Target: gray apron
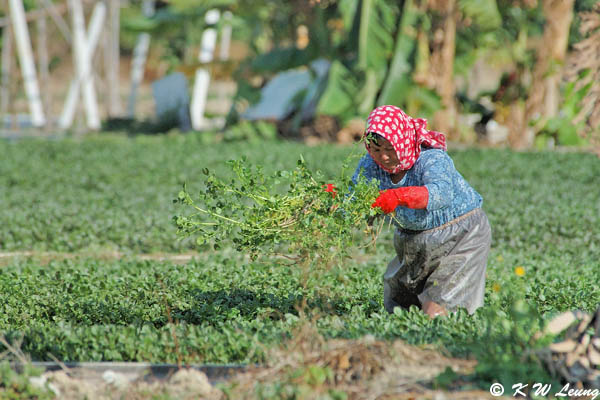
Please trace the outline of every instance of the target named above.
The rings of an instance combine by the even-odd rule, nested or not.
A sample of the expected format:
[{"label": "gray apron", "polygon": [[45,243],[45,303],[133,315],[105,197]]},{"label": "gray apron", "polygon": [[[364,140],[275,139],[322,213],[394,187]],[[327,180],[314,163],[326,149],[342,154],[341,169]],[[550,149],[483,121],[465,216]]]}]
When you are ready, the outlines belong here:
[{"label": "gray apron", "polygon": [[409,231],[398,229],[394,236],[394,244],[397,255],[389,264],[384,275],[384,305],[386,310],[391,313],[395,307],[409,308],[412,304],[419,307],[429,300],[446,307],[449,311],[455,311],[458,307],[466,308],[470,314],[483,305],[487,259],[491,242],[491,229],[486,215],[482,209],[478,208],[437,228],[424,231]]}]

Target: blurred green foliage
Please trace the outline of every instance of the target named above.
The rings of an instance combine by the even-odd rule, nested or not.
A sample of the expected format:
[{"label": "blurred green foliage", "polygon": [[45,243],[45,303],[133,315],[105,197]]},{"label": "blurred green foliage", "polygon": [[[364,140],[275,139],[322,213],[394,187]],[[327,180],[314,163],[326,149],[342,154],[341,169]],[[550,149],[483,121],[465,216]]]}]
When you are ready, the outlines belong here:
[{"label": "blurred green foliage", "polygon": [[544,121],[544,125],[536,138],[536,143],[538,147],[542,147],[547,146],[549,141],[565,145],[580,146],[586,144],[586,141],[578,134],[585,129],[585,120],[581,115],[581,103],[592,87],[593,82],[589,82],[585,84],[580,84],[589,74],[589,69],[582,71],[577,80],[566,83],[563,88],[563,102],[560,110],[558,116],[550,118]]}]

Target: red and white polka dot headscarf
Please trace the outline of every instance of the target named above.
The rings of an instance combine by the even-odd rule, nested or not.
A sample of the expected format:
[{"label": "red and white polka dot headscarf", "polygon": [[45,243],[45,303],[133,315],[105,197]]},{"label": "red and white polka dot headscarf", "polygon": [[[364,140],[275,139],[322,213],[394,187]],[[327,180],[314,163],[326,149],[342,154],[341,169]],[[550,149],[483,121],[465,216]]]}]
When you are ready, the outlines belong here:
[{"label": "red and white polka dot headscarf", "polygon": [[[396,173],[402,170],[407,170],[411,168],[418,158],[421,150],[421,146],[431,147],[446,150],[446,142],[445,137],[442,133],[434,131],[430,131],[426,129],[427,120],[421,118],[417,119],[411,117],[404,113],[400,108],[390,105],[385,105],[376,108],[371,112],[367,120],[367,128],[365,132],[365,136],[369,133],[375,133],[380,135],[390,142],[395,150],[401,164],[393,170],[389,170],[379,164],[380,167],[390,173]],[[368,142],[364,143],[369,151]]]}]

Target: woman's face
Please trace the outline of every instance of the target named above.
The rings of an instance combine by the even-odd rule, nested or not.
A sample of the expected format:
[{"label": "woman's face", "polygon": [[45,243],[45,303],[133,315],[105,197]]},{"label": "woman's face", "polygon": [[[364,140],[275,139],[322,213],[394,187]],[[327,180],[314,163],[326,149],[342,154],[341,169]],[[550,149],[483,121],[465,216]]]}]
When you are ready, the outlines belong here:
[{"label": "woman's face", "polygon": [[372,140],[368,142],[369,153],[377,163],[385,167],[384,169],[393,170],[399,166],[400,162],[392,145],[388,140],[380,136],[379,136],[376,141]]}]

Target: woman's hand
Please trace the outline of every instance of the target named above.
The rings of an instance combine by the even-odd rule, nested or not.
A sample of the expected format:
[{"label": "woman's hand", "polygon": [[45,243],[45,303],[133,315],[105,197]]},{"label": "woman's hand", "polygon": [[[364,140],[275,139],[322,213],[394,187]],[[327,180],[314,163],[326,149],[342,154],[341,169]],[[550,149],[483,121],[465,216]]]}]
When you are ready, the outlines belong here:
[{"label": "woman's hand", "polygon": [[409,187],[404,187],[382,191],[375,201],[371,206],[373,208],[380,207],[384,213],[391,213],[399,206],[415,209],[425,209],[428,203],[429,193],[425,186],[407,186]]}]

